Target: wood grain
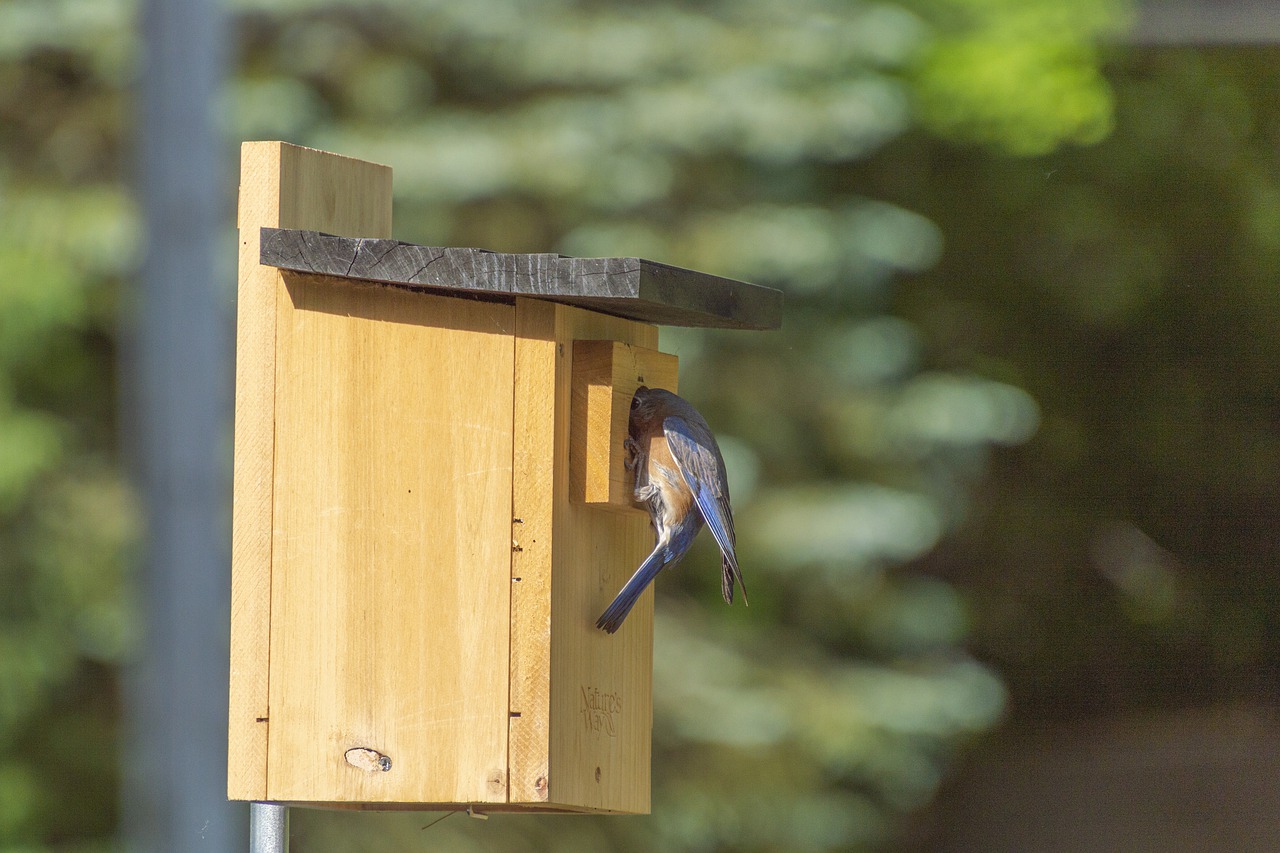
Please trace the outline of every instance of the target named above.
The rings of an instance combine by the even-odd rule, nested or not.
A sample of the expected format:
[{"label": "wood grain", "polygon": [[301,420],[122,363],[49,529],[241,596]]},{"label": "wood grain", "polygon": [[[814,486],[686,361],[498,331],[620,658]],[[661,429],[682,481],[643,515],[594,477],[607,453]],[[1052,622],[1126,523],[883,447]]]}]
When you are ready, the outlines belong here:
[{"label": "wood grain", "polygon": [[[738,283],[709,279],[696,295],[682,292],[689,273],[634,259],[573,259],[448,250],[408,287],[385,287],[347,274],[360,263],[388,269],[413,257],[385,238],[390,232],[390,169],[279,143],[248,143],[243,150],[237,383],[229,796],[353,808],[428,808],[472,803],[496,810],[647,812],[650,805],[652,593],[645,594],[617,635],[596,631],[593,621],[653,545],[645,515],[607,511],[571,500],[570,477],[574,357],[582,341],[609,340],[608,471],[622,459],[618,436],[635,382],[674,388],[674,358],[657,353],[657,327],[559,301],[612,311],[624,303],[646,303],[645,316],[685,318],[698,311],[738,324],[769,316],[772,296],[745,310],[732,305]],[[338,275],[285,271],[260,264],[271,230],[349,233],[350,257]],[[463,281],[460,294],[475,297],[474,281],[492,283],[487,299],[443,297],[454,285],[421,283],[436,275]],[[577,296],[546,290],[552,281],[581,288]]]},{"label": "wood grain", "polygon": [[512,538],[516,548],[512,561],[510,706],[509,757],[511,802],[544,803],[548,796],[550,717],[551,602],[553,551],[556,410],[555,379],[558,364],[564,360],[555,336],[557,305],[533,299],[517,299],[514,384],[515,418],[513,464]]},{"label": "wood grain", "polygon": [[510,749],[511,801],[537,804],[540,808],[636,813],[649,811],[652,708],[652,594],[643,596],[622,630],[611,636],[594,629],[594,620],[652,546],[652,532],[643,513],[619,513],[571,503],[567,460],[571,435],[572,369],[577,339],[612,339],[656,350],[656,327],[535,299],[517,299],[516,457],[513,499],[521,549],[515,554],[512,611],[512,711]]},{"label": "wood grain", "polygon": [[367,281],[505,296],[536,296],[649,323],[746,329],[777,329],[781,323],[782,293],[773,289],[637,258],[575,258],[552,254],[506,254],[471,248],[428,247],[387,239],[355,239],[310,231],[267,229],[262,238],[262,262],[293,271],[326,274]]},{"label": "wood grain", "polygon": [[281,275],[277,269],[260,264],[262,227],[317,229],[332,233],[382,237],[391,233],[391,170],[387,167],[277,142],[250,142],[243,145],[238,216],[240,229],[238,273],[236,390],[232,564],[231,665],[229,705],[228,795],[231,799],[266,799],[269,711],[268,663],[271,587],[272,484],[274,444],[276,298]]},{"label": "wood grain", "polygon": [[[653,546],[653,535],[647,518],[641,514],[610,512],[570,502],[568,465],[557,465],[554,502],[556,515],[552,597],[551,717],[550,800],[606,811],[645,813],[649,812],[652,710],[652,591],[644,593],[622,630],[611,636],[594,628],[595,619]],[[557,339],[569,354],[556,369],[556,459],[568,460],[571,410],[571,355],[575,340],[608,339],[657,350],[658,328],[562,305],[557,310]]]},{"label": "wood grain", "polygon": [[[506,797],[511,542],[514,309],[508,306],[373,287],[352,288],[327,278],[287,275],[278,303],[275,522],[273,562],[268,794],[276,801],[505,803]],[[351,749],[371,750],[390,759],[386,772],[361,772],[345,758]]]}]

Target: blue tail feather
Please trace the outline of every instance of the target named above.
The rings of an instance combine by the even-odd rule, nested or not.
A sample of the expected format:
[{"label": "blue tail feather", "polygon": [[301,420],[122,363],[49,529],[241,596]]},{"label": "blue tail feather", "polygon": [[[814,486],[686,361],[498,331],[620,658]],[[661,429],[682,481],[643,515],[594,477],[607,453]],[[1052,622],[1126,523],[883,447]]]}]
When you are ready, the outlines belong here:
[{"label": "blue tail feather", "polygon": [[640,566],[596,622],[596,627],[611,634],[617,631],[639,597],[665,565],[666,548],[660,543]]}]

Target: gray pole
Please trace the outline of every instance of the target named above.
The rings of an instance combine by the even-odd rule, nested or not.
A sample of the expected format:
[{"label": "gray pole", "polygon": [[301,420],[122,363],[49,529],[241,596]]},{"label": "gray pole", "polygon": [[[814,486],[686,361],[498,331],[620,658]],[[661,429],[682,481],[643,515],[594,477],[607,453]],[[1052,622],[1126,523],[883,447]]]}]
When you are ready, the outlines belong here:
[{"label": "gray pole", "polygon": [[226,28],[220,0],[144,0],[140,8],[143,66],[139,80],[136,177],[147,240],[140,286],[124,309],[125,433],[148,518],[145,558],[138,596],[145,640],[126,682],[123,821],[129,849],[145,853],[244,850],[244,808],[226,802],[226,775],[229,590],[229,470],[232,358],[230,304],[232,261],[230,188],[224,145],[216,115],[226,64]]},{"label": "gray pole", "polygon": [[273,803],[256,802],[250,804],[250,853],[288,853],[289,843],[289,812],[286,806]]}]

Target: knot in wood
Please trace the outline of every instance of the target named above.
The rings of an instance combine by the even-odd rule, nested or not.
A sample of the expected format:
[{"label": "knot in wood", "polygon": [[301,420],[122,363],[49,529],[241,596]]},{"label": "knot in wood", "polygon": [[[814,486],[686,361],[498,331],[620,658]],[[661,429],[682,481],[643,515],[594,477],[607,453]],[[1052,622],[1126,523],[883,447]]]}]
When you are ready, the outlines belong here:
[{"label": "knot in wood", "polygon": [[344,756],[347,763],[356,768],[368,772],[387,772],[392,768],[392,762],[390,757],[373,749],[357,747],[346,750]]}]

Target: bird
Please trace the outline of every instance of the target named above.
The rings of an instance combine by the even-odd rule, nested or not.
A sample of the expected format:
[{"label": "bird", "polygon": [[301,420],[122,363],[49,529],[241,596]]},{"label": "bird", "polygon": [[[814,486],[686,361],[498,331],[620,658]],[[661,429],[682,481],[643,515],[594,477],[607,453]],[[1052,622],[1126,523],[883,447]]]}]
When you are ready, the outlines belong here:
[{"label": "bird", "polygon": [[632,397],[627,437],[624,441],[627,469],[635,473],[634,502],[648,510],[656,536],[655,546],[596,622],[596,627],[610,634],[616,632],[644,590],[663,569],[677,564],[688,550],[705,522],[720,549],[722,560],[722,593],[726,603],[732,604],[735,585],[741,587],[744,604],[748,598],[735,551],[735,532],[724,461],[711,429],[701,414],[686,400],[669,391],[641,385]]}]

